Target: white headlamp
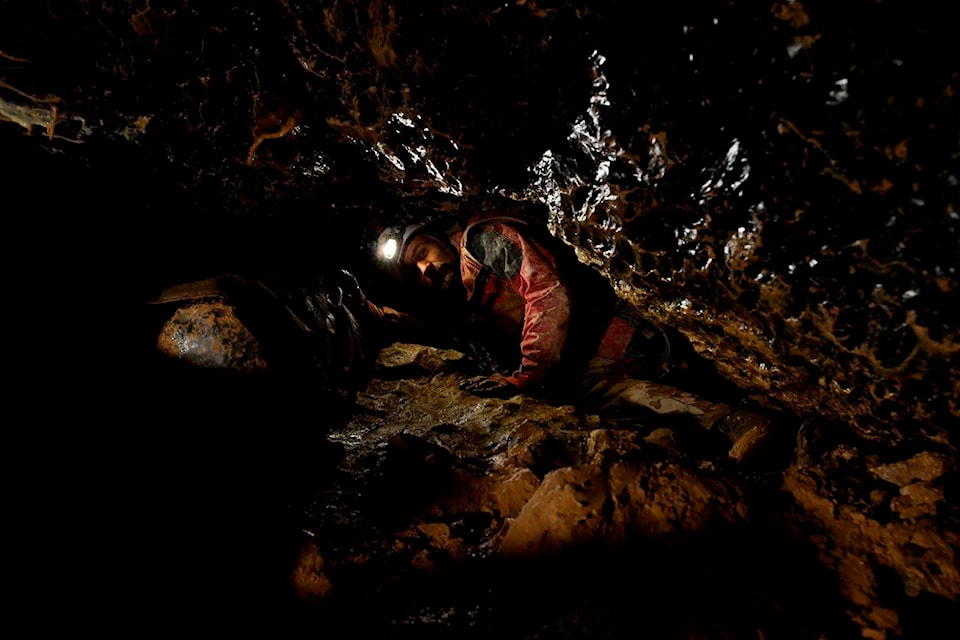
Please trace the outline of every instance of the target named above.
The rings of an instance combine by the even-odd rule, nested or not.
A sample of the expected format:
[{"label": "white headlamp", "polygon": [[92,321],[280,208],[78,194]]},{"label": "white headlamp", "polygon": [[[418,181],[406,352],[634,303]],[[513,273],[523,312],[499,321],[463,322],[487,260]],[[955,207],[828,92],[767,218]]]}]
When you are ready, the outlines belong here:
[{"label": "white headlamp", "polygon": [[396,258],[399,251],[399,242],[397,238],[389,237],[384,242],[381,248],[379,258],[387,260],[393,260]]},{"label": "white headlamp", "polygon": [[401,225],[387,228],[380,233],[376,245],[376,259],[381,268],[400,279],[403,253],[410,239],[422,228],[422,224],[410,224],[405,226]]}]

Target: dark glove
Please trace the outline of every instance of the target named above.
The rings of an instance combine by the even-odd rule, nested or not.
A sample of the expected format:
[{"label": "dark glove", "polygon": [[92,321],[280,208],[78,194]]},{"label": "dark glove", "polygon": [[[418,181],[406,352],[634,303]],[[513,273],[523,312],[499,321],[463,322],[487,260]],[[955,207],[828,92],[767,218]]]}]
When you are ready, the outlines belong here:
[{"label": "dark glove", "polygon": [[516,384],[511,378],[498,374],[494,374],[490,376],[482,376],[471,378],[460,383],[460,389],[481,397],[486,397],[507,398],[515,396],[520,392]]}]

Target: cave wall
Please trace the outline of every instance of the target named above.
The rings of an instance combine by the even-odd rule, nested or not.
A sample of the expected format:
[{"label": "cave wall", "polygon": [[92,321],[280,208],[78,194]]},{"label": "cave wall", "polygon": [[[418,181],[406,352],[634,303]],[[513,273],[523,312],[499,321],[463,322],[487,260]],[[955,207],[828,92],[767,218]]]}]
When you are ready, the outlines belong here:
[{"label": "cave wall", "polygon": [[[231,578],[251,580],[248,565],[224,560],[227,551],[247,560],[250,544],[223,542],[263,516],[252,504],[275,506],[272,482],[289,481],[290,449],[312,459],[307,478],[325,463],[302,441],[304,427],[333,421],[298,389],[269,397],[252,388],[225,398],[177,379],[162,388],[138,357],[154,340],[139,324],[141,303],[164,286],[226,270],[349,268],[367,278],[367,226],[372,220],[451,216],[473,207],[528,206],[630,299],[646,305],[654,318],[677,327],[757,402],[795,416],[804,456],[783,477],[789,508],[760,500],[749,505],[788,530],[831,572],[822,594],[787,581],[765,612],[792,601],[785,623],[805,619],[807,603],[843,623],[806,618],[811,629],[836,628],[883,637],[955,619],[956,459],[958,405],[957,300],[958,67],[945,5],[866,0],[854,2],[675,2],[641,9],[627,1],[467,3],[300,1],[201,3],[190,0],[22,2],[0,1],[0,136],[7,246],[10,370],[27,425],[16,428],[13,503],[29,507],[15,524],[44,545],[34,557],[52,559],[53,570],[28,569],[49,615],[90,584],[108,553],[124,555],[111,579],[135,602],[162,557],[178,569],[223,560]],[[429,513],[412,519],[397,553],[423,563],[471,548]],[[539,446],[550,430],[525,427],[514,463],[532,494],[545,470],[571,473]],[[403,418],[410,409],[390,389],[405,384],[424,390],[433,371],[402,383],[388,377],[381,401]],[[461,506],[465,518],[520,510],[516,485],[503,481],[511,507]],[[401,439],[375,451],[407,461],[422,443]],[[748,593],[773,571],[761,562],[739,584]],[[568,415],[557,429],[559,439],[578,439],[583,426]],[[356,568],[353,556],[337,557],[326,550],[327,565]],[[407,485],[387,477],[382,490],[392,499]],[[508,401],[476,417],[484,430]],[[434,439],[436,424],[424,418],[419,438]],[[588,437],[631,441],[636,437],[599,431]],[[200,600],[210,595],[209,583],[193,583]],[[360,413],[354,428],[368,430],[370,414]],[[74,550],[96,550],[87,567]],[[794,541],[769,553],[781,562]],[[165,588],[151,594],[168,609]],[[611,603],[626,597],[605,585]]]},{"label": "cave wall", "polygon": [[[2,27],[1,134],[25,159],[24,176],[63,174],[74,196],[52,196],[47,211],[86,199],[86,214],[49,213],[48,224],[86,236],[106,263],[90,272],[91,279],[110,278],[110,263],[123,262],[127,292],[224,266],[268,265],[294,255],[302,268],[333,261],[361,271],[365,223],[373,218],[447,215],[466,207],[495,207],[499,197],[545,211],[552,229],[660,321],[677,326],[732,379],[778,408],[842,427],[879,442],[929,438],[953,441],[957,409],[957,111],[953,93],[958,73],[941,14],[933,6],[866,1],[841,9],[824,2],[696,5],[680,2],[638,12],[627,2],[515,2],[491,8],[449,3],[238,2],[227,8],[170,0],[162,2],[4,3]],[[102,233],[116,238],[100,247]]]}]

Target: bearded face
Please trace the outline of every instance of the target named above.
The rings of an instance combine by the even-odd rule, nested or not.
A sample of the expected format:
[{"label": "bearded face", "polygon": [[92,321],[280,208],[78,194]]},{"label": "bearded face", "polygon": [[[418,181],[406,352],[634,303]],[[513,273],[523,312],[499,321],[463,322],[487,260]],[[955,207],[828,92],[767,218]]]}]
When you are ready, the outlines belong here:
[{"label": "bearded face", "polygon": [[451,245],[426,235],[420,235],[411,239],[404,253],[403,262],[405,272],[409,273],[411,278],[422,286],[431,290],[445,292],[453,292],[458,290],[461,286],[459,257]]}]

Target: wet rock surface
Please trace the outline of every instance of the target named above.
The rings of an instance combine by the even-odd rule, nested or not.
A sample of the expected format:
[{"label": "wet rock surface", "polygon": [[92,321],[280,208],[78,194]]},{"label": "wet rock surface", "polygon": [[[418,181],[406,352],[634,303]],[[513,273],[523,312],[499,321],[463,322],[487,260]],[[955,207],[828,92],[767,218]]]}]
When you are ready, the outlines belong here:
[{"label": "wet rock surface", "polygon": [[467,208],[529,205],[627,296],[648,306],[658,320],[681,329],[736,382],[801,415],[833,421],[881,441],[948,435],[956,417],[957,166],[956,71],[937,10],[866,1],[847,12],[819,3],[726,4],[702,11],[681,1],[634,18],[630,3],[510,3],[495,9],[379,3],[363,11],[347,3],[236,3],[226,10],[169,2],[120,5],[108,2],[11,4],[4,7],[3,134],[69,157],[131,190],[121,228],[139,251],[130,257],[146,278],[172,278],[151,262],[176,260],[184,274],[231,264],[269,264],[295,254],[309,265],[323,258],[361,270],[365,223],[375,218],[442,216]]},{"label": "wet rock surface", "polygon": [[[692,452],[667,445],[666,428],[624,428],[565,406],[549,405],[521,396],[508,400],[472,398],[457,387],[472,365],[459,353],[400,343],[385,349],[368,388],[358,399],[360,411],[330,436],[345,447],[340,476],[304,513],[302,546],[290,580],[303,605],[302,620],[323,620],[332,627],[399,637],[452,633],[475,637],[632,637],[639,631],[663,637],[921,637],[952,620],[957,582],[955,508],[943,500],[954,473],[944,459],[927,451],[891,465],[870,466],[878,461],[847,446],[829,447],[815,468],[794,463],[782,469],[743,471],[725,459],[722,448]],[[889,592],[891,581],[905,585]]]},{"label": "wet rock surface", "polygon": [[[76,493],[82,507],[43,530],[59,547],[63,530],[79,536],[89,521],[111,524],[92,547],[138,560],[141,592],[121,588],[127,613],[149,621],[187,611],[212,619],[259,617],[281,628],[387,636],[503,637],[926,637],[957,622],[958,245],[958,67],[944,7],[888,2],[672,3],[639,11],[632,2],[386,3],[236,2],[227,7],[184,0],[0,3],[0,129],[9,215],[16,380],[58,399],[28,406],[31,413],[56,419],[25,446],[70,478],[36,504],[64,504],[63,493]],[[346,394],[311,381],[223,381],[213,373],[157,367],[156,325],[140,305],[165,287],[225,272],[350,269],[373,299],[395,302],[365,261],[372,222],[451,216],[468,209],[530,209],[651,317],[681,331],[752,402],[789,417],[787,454],[754,473],[730,467],[713,449],[664,424],[632,428],[526,398],[477,401],[456,387],[476,366],[464,354],[399,345],[382,352],[369,382]],[[128,586],[130,563],[122,562],[111,583]]]}]

